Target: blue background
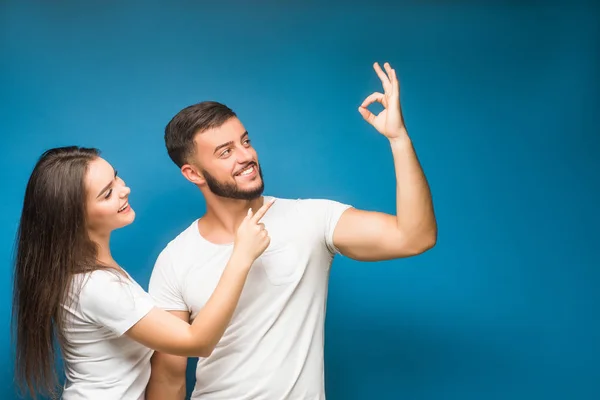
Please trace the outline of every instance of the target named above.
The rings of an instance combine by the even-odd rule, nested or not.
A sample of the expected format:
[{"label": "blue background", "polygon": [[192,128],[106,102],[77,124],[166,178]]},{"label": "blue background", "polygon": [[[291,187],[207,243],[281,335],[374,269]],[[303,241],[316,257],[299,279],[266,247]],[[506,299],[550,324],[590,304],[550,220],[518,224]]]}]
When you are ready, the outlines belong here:
[{"label": "blue background", "polygon": [[5,1],[0,3],[0,93],[2,206],[0,210],[0,361],[0,398],[13,399],[12,355],[9,332],[13,242],[26,182],[37,157],[48,147],[73,144],[99,147],[132,189],[131,202],[138,214],[135,224],[114,234],[113,254],[145,288],[157,254],[165,244],[205,210],[200,192],[183,178],[165,152],[162,128],[184,106],[211,98],[232,106],[251,134],[265,172],[267,193],[283,197],[322,197],[343,201],[361,208],[395,212],[395,183],[390,149],[385,139],[363,121],[356,109],[365,97],[381,87],[371,63],[390,61],[401,79],[402,102],[408,128],[433,191],[440,238],[434,250],[413,259],[365,264],[337,257],[332,271],[326,328],[326,380],[328,399],[600,399],[600,317],[598,234],[600,83],[600,14],[598,4],[521,1],[395,2],[259,2],[251,6],[234,1],[145,3],[52,1],[36,3]]}]

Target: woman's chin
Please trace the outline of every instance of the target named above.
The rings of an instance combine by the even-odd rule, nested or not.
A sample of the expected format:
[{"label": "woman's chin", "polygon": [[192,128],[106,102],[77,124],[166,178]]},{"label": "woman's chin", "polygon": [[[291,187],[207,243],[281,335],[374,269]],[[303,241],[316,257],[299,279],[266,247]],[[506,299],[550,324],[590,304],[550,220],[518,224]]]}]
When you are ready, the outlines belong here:
[{"label": "woman's chin", "polygon": [[121,217],[121,223],[120,228],[127,226],[133,223],[135,219],[135,211],[131,208],[129,208],[125,214],[120,215]]}]

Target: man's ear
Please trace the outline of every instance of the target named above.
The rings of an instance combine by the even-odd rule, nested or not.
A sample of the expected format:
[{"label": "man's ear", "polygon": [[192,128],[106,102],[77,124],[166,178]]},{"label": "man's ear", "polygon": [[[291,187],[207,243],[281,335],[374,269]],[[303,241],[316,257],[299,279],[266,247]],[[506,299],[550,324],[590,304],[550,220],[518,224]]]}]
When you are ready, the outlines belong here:
[{"label": "man's ear", "polygon": [[187,164],[186,164],[181,167],[181,172],[184,177],[189,181],[197,185],[201,185],[206,182],[204,177],[197,167]]}]

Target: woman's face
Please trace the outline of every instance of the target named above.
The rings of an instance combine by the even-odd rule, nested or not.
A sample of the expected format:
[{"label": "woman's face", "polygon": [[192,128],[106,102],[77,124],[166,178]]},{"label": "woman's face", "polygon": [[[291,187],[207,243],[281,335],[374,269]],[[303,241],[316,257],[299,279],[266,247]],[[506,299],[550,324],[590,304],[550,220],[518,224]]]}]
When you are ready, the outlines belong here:
[{"label": "woman's face", "polygon": [[89,163],[88,170],[85,177],[85,185],[87,192],[87,225],[88,229],[93,236],[99,235],[104,236],[116,229],[123,227],[132,223],[135,217],[135,211],[129,206],[128,199],[130,190],[122,179],[117,176],[117,173],[111,165],[105,160],[99,157]]}]

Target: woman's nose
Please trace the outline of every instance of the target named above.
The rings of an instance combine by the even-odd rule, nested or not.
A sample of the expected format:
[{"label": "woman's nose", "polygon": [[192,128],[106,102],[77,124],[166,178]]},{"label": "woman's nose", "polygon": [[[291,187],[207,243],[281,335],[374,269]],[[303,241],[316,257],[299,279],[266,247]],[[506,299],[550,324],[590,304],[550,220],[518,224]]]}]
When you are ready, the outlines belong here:
[{"label": "woman's nose", "polygon": [[123,198],[129,195],[130,193],[130,188],[126,186],[124,186],[121,191],[120,193],[120,197]]}]

